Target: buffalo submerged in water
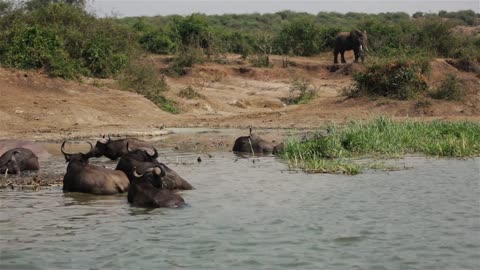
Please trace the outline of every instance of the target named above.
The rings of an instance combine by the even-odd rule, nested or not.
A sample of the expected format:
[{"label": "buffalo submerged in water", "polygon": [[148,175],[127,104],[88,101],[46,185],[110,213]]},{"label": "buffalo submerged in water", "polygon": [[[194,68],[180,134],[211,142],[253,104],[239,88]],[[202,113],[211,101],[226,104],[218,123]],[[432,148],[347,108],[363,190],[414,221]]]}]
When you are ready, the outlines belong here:
[{"label": "buffalo submerged in water", "polygon": [[159,165],[146,170],[143,174],[139,175],[134,167],[132,173],[133,176],[128,193],[128,202],[135,206],[144,207],[150,207],[154,208],[161,207],[179,207],[185,204],[184,199],[173,191],[167,189],[168,184],[164,180],[167,173]]},{"label": "buffalo submerged in water", "polygon": [[127,176],[130,181],[136,178],[133,173],[135,169],[139,174],[142,174],[151,168],[157,167],[161,168],[161,169],[164,174],[158,176],[166,184],[166,188],[173,190],[173,189],[186,190],[190,190],[194,189],[194,187],[174,171],[164,164],[159,162],[157,159],[158,157],[158,152],[156,148],[152,146],[151,148],[147,149],[131,149],[129,145],[127,145],[127,151],[129,152],[122,156],[115,170],[120,170],[124,172]]},{"label": "buffalo submerged in water", "polygon": [[23,171],[39,171],[39,165],[38,158],[30,149],[22,148],[15,148],[7,151],[0,157],[0,173],[5,174],[3,173],[12,174],[19,174]]},{"label": "buffalo submerged in water", "polygon": [[275,154],[279,154],[283,149],[284,144],[282,143],[276,145],[272,142],[269,142],[256,135],[252,133],[252,129],[250,128],[248,136],[243,136],[239,137],[235,140],[234,145],[232,151],[239,153],[248,153],[256,155],[260,154],[261,155]]},{"label": "buffalo submerged in water", "polygon": [[66,142],[64,141],[61,146],[61,150],[68,164],[66,173],[63,179],[63,192],[78,192],[95,194],[100,195],[111,195],[121,193],[128,191],[129,181],[124,172],[116,170],[109,169],[99,166],[89,164],[89,158],[93,156],[93,146],[89,142],[91,150],[87,153],[68,153],[64,151],[64,146]]},{"label": "buffalo submerged in water", "polygon": [[121,157],[128,152],[127,145],[132,149],[149,148],[153,145],[145,141],[134,138],[128,138],[116,140],[112,140],[109,136],[107,140],[104,136],[102,139],[98,140],[94,148],[93,153],[93,157],[98,157],[105,156],[112,160],[115,160]]}]

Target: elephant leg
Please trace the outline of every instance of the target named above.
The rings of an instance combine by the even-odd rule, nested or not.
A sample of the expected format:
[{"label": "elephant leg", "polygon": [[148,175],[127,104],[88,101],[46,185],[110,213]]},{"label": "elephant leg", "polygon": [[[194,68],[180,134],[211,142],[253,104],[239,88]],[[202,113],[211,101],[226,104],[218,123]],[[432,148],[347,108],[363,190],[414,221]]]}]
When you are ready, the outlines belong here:
[{"label": "elephant leg", "polygon": [[344,57],[344,51],[339,53],[341,54],[341,61],[342,63],[346,63],[346,61]]},{"label": "elephant leg", "polygon": [[354,63],[358,63],[359,54],[359,50],[354,50],[354,54],[355,58]]},{"label": "elephant leg", "polygon": [[334,64],[338,64],[338,53],[339,53],[336,49],[333,54],[334,54]]}]

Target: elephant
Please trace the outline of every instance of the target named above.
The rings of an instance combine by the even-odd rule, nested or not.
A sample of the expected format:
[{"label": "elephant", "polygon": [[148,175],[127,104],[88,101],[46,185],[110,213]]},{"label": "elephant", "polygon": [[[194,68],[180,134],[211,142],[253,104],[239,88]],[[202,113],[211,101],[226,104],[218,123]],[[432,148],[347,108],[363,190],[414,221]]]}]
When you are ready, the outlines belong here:
[{"label": "elephant", "polygon": [[354,63],[357,63],[359,58],[360,58],[363,63],[365,56],[365,51],[368,51],[367,42],[367,31],[361,31],[357,29],[350,31],[350,33],[346,32],[342,32],[338,34],[335,40],[335,44],[333,53],[334,55],[334,64],[338,64],[338,54],[341,53],[341,62],[346,63],[344,56],[345,51],[353,50],[355,57]]}]

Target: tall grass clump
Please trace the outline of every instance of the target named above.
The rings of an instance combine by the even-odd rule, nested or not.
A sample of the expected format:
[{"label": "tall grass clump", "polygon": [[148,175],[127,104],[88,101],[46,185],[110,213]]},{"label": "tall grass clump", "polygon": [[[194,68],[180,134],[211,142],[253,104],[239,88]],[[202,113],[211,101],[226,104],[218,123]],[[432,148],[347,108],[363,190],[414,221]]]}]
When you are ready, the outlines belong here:
[{"label": "tall grass clump", "polygon": [[413,98],[427,90],[427,84],[425,76],[429,69],[428,60],[420,59],[398,59],[394,60],[390,59],[378,59],[366,65],[366,70],[354,74],[355,85],[344,93],[348,96],[354,97],[363,96],[383,96],[403,100]]},{"label": "tall grass clump", "polygon": [[[380,117],[370,121],[350,121],[343,126],[330,125],[322,128],[312,138],[305,140],[289,140],[286,144],[282,157],[288,160],[291,166],[311,171],[340,172],[349,173],[350,169],[346,170],[340,168],[339,164],[343,164],[343,168],[353,168],[351,158],[360,157],[368,157],[385,158],[398,157],[410,153],[420,153],[430,156],[457,157],[480,156],[480,123],[474,122],[458,122],[436,121],[427,123],[412,121],[406,121],[396,122],[386,117]],[[322,169],[320,164],[327,166]],[[344,164],[350,164],[350,167]]]}]

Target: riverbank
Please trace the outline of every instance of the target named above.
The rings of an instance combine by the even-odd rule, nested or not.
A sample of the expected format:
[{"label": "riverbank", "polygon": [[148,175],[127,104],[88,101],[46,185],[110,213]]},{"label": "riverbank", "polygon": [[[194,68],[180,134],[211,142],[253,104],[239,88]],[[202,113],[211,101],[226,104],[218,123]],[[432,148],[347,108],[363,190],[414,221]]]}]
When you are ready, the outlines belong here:
[{"label": "riverbank", "polygon": [[[121,90],[116,80],[84,78],[80,81],[68,81],[57,78],[51,78],[40,72],[15,70],[0,68],[0,94],[2,98],[0,105],[0,138],[35,140],[41,141],[100,137],[105,134],[123,136],[160,136],[168,133],[168,128],[181,127],[243,128],[273,128],[314,129],[328,122],[341,123],[348,119],[369,119],[382,115],[398,119],[418,119],[428,121],[435,119],[480,121],[480,81],[474,73],[460,71],[442,59],[434,60],[428,81],[430,85],[435,85],[447,74],[453,73],[466,82],[473,92],[463,101],[444,101],[421,98],[405,101],[382,98],[347,98],[341,94],[344,88],[353,83],[350,73],[363,67],[359,65],[348,64],[332,73],[329,54],[316,57],[292,57],[292,67],[284,68],[280,67],[281,57],[272,55],[273,68],[256,68],[238,60],[238,55],[228,55],[227,64],[207,63],[192,67],[185,76],[166,79],[170,89],[164,95],[180,109],[180,114],[173,114],[163,111],[139,94]],[[292,81],[299,78],[307,79],[317,91],[315,98],[305,104],[287,105]],[[168,62],[166,56],[151,56],[158,70],[166,67]]]}]

